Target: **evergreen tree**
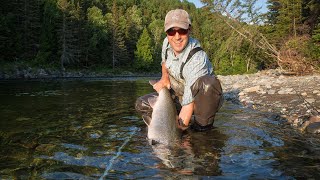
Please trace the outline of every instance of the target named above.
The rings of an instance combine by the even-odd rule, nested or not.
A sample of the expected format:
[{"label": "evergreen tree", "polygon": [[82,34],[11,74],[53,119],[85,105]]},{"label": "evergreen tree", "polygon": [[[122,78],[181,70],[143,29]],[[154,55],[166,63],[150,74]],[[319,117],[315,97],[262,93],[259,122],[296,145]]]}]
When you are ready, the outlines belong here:
[{"label": "evergreen tree", "polygon": [[[148,27],[148,28],[150,32],[150,36],[152,40],[153,48],[152,48],[153,50],[152,55],[154,59],[154,65],[156,66],[160,64],[161,60],[162,43],[164,38],[166,37],[164,31],[164,25],[163,27],[164,21],[159,19],[156,19],[150,23]],[[147,33],[146,31],[145,33]]]},{"label": "evergreen tree", "polygon": [[128,55],[127,48],[125,44],[125,36],[124,32],[125,26],[125,19],[122,13],[122,9],[118,9],[116,2],[114,1],[112,9],[112,13],[108,13],[108,20],[110,24],[111,28],[111,40],[112,60],[112,68],[115,69],[117,65],[121,66],[121,62],[125,63],[128,59]]},{"label": "evergreen tree", "polygon": [[40,26],[41,28],[40,16],[41,0],[33,0],[31,1],[13,1],[12,6],[13,4],[14,10],[13,8],[13,13],[15,20],[13,22],[15,26],[14,28],[16,32],[14,35],[13,39],[16,39],[15,43],[17,43],[14,48],[17,48],[17,54],[16,58],[22,59],[27,61],[33,58],[37,53],[39,47],[40,37]]},{"label": "evergreen tree", "polygon": [[8,62],[12,62],[18,58],[18,55],[22,52],[18,50],[21,42],[19,38],[18,37],[19,32],[18,29],[20,24],[18,24],[18,17],[19,15],[14,5],[16,5],[10,0],[4,0],[1,5],[0,8],[1,12],[0,23],[1,24],[0,29],[0,41],[1,39],[0,47],[1,51],[0,56],[0,60]]},{"label": "evergreen tree", "polygon": [[[319,27],[320,5],[319,0],[268,0],[268,22],[261,23],[260,9],[256,5],[258,0],[201,0],[206,6],[198,10],[191,2],[176,0],[112,0],[100,0],[96,1],[86,0],[45,0],[15,1],[3,0],[1,7],[0,46],[2,50],[0,56],[2,61],[19,61],[38,66],[60,66],[62,70],[69,68],[128,68],[133,64],[137,69],[150,71],[150,67],[159,67],[158,64],[161,60],[161,52],[162,42],[165,35],[163,31],[163,21],[167,12],[172,9],[182,8],[189,12],[192,19],[192,36],[198,39],[216,68],[217,72],[225,73],[238,73],[251,72],[262,64],[266,67],[275,67],[274,64],[280,64],[285,58],[284,54],[291,52],[288,57],[294,57],[296,66],[300,66],[302,61],[319,67]],[[263,35],[257,30],[263,31]]]},{"label": "evergreen tree", "polygon": [[[93,65],[97,64],[108,65],[111,67],[111,58],[109,57],[112,52],[111,50],[111,46],[109,40],[111,35],[111,19],[108,23],[108,15],[110,14],[104,15],[101,9],[95,6],[91,6],[93,7],[88,8],[87,15],[88,20],[87,24],[89,44],[87,57],[88,55],[88,61],[90,66]],[[109,65],[109,60],[110,60],[110,64]]]},{"label": "evergreen tree", "polygon": [[51,66],[55,66],[57,65],[56,60],[59,59],[58,54],[58,45],[56,42],[58,41],[57,34],[57,29],[58,27],[56,22],[58,21],[59,17],[59,10],[57,7],[56,0],[48,0],[44,2],[44,3],[42,19],[42,23],[40,39],[40,44],[39,51],[35,59],[35,64],[45,66],[49,65]]},{"label": "evergreen tree", "polygon": [[137,49],[135,52],[135,57],[136,59],[135,64],[135,68],[138,70],[150,70],[153,60],[153,50],[152,41],[149,33],[146,27],[144,29],[137,43]]},{"label": "evergreen tree", "polygon": [[279,0],[268,0],[267,3],[268,5],[267,6],[269,10],[267,14],[267,21],[266,23],[270,25],[274,25],[277,24],[277,18],[279,15],[279,9],[281,8],[281,4],[280,4]]},{"label": "evergreen tree", "polygon": [[317,28],[318,24],[320,21],[320,4],[319,0],[303,0],[302,5],[303,9],[302,10],[302,14],[304,26],[305,24],[309,34],[312,34],[316,27]]},{"label": "evergreen tree", "polygon": [[61,55],[60,60],[60,66],[62,71],[65,71],[65,65],[71,64],[74,63],[79,62],[79,54],[78,43],[79,37],[77,37],[77,32],[78,30],[77,25],[79,18],[79,8],[80,8],[78,3],[73,1],[69,2],[68,0],[58,0],[57,5],[58,7],[61,11],[61,20],[59,28],[58,33],[60,37],[60,43],[61,47],[60,51]]},{"label": "evergreen tree", "polygon": [[302,18],[301,14],[302,8],[302,4],[301,0],[279,0],[281,8],[279,10],[279,15],[277,18],[277,23],[276,25],[277,31],[281,37],[285,37],[287,35],[296,36],[297,34],[297,28],[302,22]]},{"label": "evergreen tree", "polygon": [[126,22],[127,22],[125,26],[125,39],[128,52],[128,56],[129,62],[128,60],[127,64],[133,64],[134,60],[134,52],[136,49],[136,44],[138,40],[142,30],[142,14],[140,10],[136,5],[134,5],[126,10]]}]

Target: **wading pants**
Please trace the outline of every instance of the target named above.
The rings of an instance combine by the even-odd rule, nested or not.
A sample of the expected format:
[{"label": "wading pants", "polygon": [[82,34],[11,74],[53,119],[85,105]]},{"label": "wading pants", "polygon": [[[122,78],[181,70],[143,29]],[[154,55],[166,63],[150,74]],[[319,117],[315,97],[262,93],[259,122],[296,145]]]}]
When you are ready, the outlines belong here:
[{"label": "wading pants", "polygon": [[[203,131],[212,128],[212,124],[213,124],[216,112],[219,110],[223,103],[223,95],[221,85],[219,80],[215,76],[207,75],[202,77],[201,77],[193,84],[191,88],[194,99],[194,107],[193,118],[190,125],[192,129],[199,131]],[[145,116],[151,116],[152,112],[152,108],[148,102],[148,98],[157,96],[159,95],[155,92],[143,96],[138,98],[135,104],[135,109],[140,113]],[[180,88],[172,83],[170,93],[171,91],[172,96],[178,112],[179,113],[181,109],[181,105],[179,100],[182,96],[181,89],[182,85]],[[171,83],[173,81],[170,79]]]}]

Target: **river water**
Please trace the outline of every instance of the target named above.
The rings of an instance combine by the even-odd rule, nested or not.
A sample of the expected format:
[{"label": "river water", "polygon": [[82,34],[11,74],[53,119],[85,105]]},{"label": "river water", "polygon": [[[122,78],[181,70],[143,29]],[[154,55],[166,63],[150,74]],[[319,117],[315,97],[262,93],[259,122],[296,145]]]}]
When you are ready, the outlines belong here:
[{"label": "river water", "polygon": [[215,128],[207,132],[197,132],[187,131],[183,136],[181,142],[172,148],[163,148],[149,145],[146,139],[146,126],[134,109],[134,103],[137,97],[153,91],[146,78],[134,79],[106,79],[34,81],[0,81],[0,179],[299,179],[320,177],[320,139],[315,135],[301,134],[272,114],[257,112],[226,101],[216,118]]}]

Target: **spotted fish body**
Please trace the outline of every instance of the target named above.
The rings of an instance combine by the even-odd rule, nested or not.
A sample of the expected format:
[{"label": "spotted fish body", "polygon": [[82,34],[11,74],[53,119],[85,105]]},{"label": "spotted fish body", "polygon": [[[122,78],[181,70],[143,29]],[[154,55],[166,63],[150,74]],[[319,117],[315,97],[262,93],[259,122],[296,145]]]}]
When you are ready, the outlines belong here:
[{"label": "spotted fish body", "polygon": [[146,123],[147,121],[148,129],[148,138],[150,142],[154,143],[160,143],[166,145],[173,145],[179,138],[181,133],[177,126],[177,122],[176,120],[177,116],[177,112],[169,91],[167,88],[162,88],[159,93],[159,96],[155,98],[149,98],[148,100],[150,104],[153,109],[151,120],[145,120]]}]

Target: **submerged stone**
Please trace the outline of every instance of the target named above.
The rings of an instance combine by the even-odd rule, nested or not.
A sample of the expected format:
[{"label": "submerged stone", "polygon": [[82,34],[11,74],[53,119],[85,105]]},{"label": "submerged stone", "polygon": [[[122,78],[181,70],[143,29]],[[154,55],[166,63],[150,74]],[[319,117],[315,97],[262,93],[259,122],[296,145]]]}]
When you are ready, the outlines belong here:
[{"label": "submerged stone", "polygon": [[316,123],[311,123],[310,125],[306,127],[306,131],[309,133],[320,133],[320,122],[314,122]]}]

